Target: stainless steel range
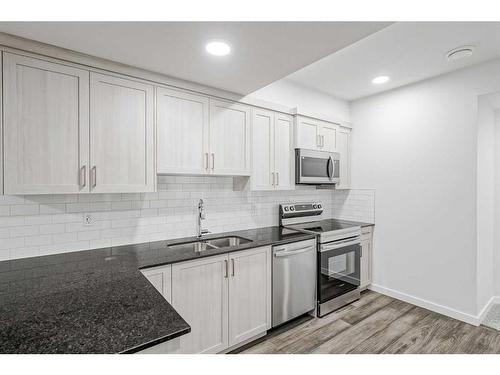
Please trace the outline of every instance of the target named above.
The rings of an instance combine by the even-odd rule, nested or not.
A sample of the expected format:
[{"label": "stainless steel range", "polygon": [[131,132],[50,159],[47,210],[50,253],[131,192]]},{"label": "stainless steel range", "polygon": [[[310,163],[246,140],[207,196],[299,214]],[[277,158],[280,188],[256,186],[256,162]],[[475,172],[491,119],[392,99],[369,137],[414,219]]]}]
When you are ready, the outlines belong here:
[{"label": "stainless steel range", "polygon": [[323,219],[323,206],[321,202],[312,203],[281,204],[279,215],[280,225],[285,227],[303,232],[317,235],[317,316],[321,317],[335,310],[360,298],[359,287],[360,281],[361,233],[361,227],[333,219]]}]

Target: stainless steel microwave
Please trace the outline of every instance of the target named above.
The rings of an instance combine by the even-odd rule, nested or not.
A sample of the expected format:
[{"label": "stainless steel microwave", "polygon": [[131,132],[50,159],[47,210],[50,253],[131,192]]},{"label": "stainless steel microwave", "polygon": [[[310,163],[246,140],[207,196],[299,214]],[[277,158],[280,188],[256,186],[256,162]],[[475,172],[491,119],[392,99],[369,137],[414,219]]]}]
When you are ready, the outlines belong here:
[{"label": "stainless steel microwave", "polygon": [[340,158],[338,153],[332,152],[317,151],[304,149],[295,149],[296,164],[295,180],[296,184],[316,184],[320,185],[327,184],[335,184],[339,182],[340,178]]}]

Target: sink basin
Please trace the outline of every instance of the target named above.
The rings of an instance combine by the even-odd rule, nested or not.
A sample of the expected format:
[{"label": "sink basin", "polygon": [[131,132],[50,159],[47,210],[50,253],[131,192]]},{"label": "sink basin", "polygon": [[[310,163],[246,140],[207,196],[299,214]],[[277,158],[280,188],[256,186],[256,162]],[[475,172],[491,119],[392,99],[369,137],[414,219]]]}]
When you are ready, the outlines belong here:
[{"label": "sink basin", "polygon": [[217,247],[211,245],[205,241],[196,241],[194,242],[190,242],[171,245],[168,246],[168,248],[178,250],[191,251],[200,252],[212,249],[216,249]]},{"label": "sink basin", "polygon": [[224,237],[212,239],[205,241],[210,245],[214,246],[217,248],[222,248],[227,247],[236,246],[247,243],[252,242],[251,240],[245,238],[234,236],[227,236],[229,237]]},{"label": "sink basin", "polygon": [[215,249],[229,247],[247,243],[252,242],[251,240],[242,237],[232,236],[223,237],[206,240],[188,242],[170,245],[169,244],[168,248],[178,250],[191,251],[200,252]]}]

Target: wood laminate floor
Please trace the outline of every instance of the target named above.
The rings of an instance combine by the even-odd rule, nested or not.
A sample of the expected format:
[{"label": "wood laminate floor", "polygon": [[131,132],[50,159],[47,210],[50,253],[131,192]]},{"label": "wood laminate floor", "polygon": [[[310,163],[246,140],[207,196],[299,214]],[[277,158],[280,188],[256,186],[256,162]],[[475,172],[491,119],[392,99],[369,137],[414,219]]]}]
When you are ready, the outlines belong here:
[{"label": "wood laminate floor", "polygon": [[368,354],[383,353],[388,354],[405,353],[409,354],[424,353],[473,354],[478,353],[500,353],[500,332],[484,326],[476,327],[407,303],[367,290],[362,295],[361,299],[321,319],[305,316],[269,332],[267,336],[234,352],[255,354],[302,353],[355,353]]}]

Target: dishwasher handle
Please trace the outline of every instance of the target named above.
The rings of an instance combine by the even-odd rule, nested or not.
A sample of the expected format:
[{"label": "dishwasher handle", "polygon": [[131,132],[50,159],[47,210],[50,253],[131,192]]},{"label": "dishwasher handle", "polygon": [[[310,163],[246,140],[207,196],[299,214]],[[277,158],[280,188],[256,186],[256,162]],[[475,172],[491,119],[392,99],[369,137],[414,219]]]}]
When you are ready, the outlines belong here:
[{"label": "dishwasher handle", "polygon": [[287,256],[300,254],[311,250],[315,250],[315,247],[313,246],[308,246],[306,247],[305,247],[293,250],[287,250],[283,249],[275,252],[274,255],[276,257],[283,257]]}]

